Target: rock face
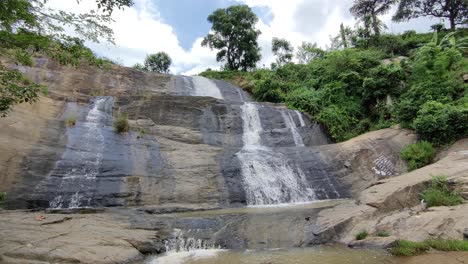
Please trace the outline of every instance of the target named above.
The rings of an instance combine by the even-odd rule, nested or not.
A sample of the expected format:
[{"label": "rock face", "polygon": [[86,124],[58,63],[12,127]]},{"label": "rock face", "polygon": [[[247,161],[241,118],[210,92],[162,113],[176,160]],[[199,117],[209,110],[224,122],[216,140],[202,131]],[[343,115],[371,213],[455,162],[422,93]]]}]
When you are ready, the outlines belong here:
[{"label": "rock face", "polygon": [[[372,237],[379,231],[388,231],[396,238],[463,237],[466,227],[466,205],[426,211],[419,207],[419,193],[433,174],[445,174],[464,191],[467,172],[466,142],[458,143],[444,154],[436,164],[405,174],[407,165],[398,157],[402,147],[416,140],[416,135],[397,127],[372,132],[343,143],[332,144],[321,127],[299,112],[287,109],[284,105],[252,102],[248,94],[228,83],[197,77],[158,75],[120,67],[107,71],[95,69],[63,67],[48,59],[38,59],[35,67],[18,67],[32,79],[49,86],[50,96],[42,98],[37,104],[17,106],[9,116],[0,120],[0,191],[7,191],[6,208],[11,209],[47,209],[46,221],[34,221],[38,213],[19,211],[0,211],[0,262],[13,263],[57,262],[70,263],[119,263],[139,258],[144,254],[165,252],[167,243],[198,243],[236,249],[256,249],[286,247],[301,247],[330,242],[352,243],[357,232],[367,228]],[[113,122],[119,114],[127,114],[131,128],[130,132],[119,134],[114,131]],[[388,246],[389,239],[369,239],[354,246]],[[329,200],[305,205],[270,207],[261,206],[297,202]],[[423,222],[425,228],[410,230],[405,227],[416,227]],[[76,119],[76,125],[69,125],[69,119]]]},{"label": "rock face", "polygon": [[[297,111],[289,110],[280,105],[253,103],[245,92],[229,84],[200,77],[150,75],[129,69],[115,68],[113,72],[69,69],[40,58],[34,68],[19,68],[32,79],[47,84],[54,101],[69,100],[76,101],[62,104],[61,114],[47,119],[48,126],[55,129],[43,131],[38,140],[23,156],[23,160],[16,171],[7,173],[6,177],[18,179],[14,186],[5,186],[9,192],[7,206],[11,208],[64,208],[126,206],[132,205],[145,206],[176,204],[180,207],[195,207],[208,208],[298,202],[349,197],[352,193],[348,191],[353,182],[342,179],[348,172],[339,160],[327,159],[347,149],[339,144],[332,147],[319,147],[328,143],[327,137],[319,126]],[[133,130],[119,136],[112,129],[113,118],[119,113],[127,113]],[[390,175],[396,171],[391,165],[394,160],[382,160],[382,166],[391,166],[384,176]],[[66,119],[77,118],[76,125],[66,127]],[[97,94],[106,94],[106,96],[91,96]]]}]

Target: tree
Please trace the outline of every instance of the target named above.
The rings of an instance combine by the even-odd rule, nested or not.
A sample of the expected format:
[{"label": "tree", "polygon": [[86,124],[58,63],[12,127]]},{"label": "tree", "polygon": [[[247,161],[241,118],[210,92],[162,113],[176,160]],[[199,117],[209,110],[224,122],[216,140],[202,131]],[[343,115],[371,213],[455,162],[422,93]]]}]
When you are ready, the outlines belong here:
[{"label": "tree", "polygon": [[314,60],[314,59],[321,58],[325,55],[325,51],[318,47],[316,43],[304,42],[298,48],[298,50],[296,54],[297,60],[298,58],[299,63],[303,64],[307,64]]},{"label": "tree", "polygon": [[132,68],[136,70],[143,71],[148,71],[148,70],[145,66],[140,63],[137,63],[133,65]]},{"label": "tree", "polygon": [[369,34],[373,30],[373,35],[378,37],[380,35],[382,24],[377,15],[382,15],[387,13],[391,8],[391,6],[397,2],[397,0],[355,0],[354,5],[350,8],[350,12],[357,18],[362,20],[364,23],[364,27]]},{"label": "tree", "polygon": [[274,37],[272,40],[272,51],[275,56],[277,56],[276,61],[276,65],[278,66],[282,66],[292,61],[294,49],[290,43],[290,42],[285,39],[281,39]]},{"label": "tree", "polygon": [[457,25],[468,24],[468,1],[464,0],[401,0],[398,6],[396,14],[393,16],[393,20],[397,22],[406,21],[415,18],[429,16],[439,18],[447,18],[449,21],[451,30],[455,30]]},{"label": "tree", "polygon": [[[113,32],[106,24],[112,21],[110,16],[115,7],[120,9],[133,4],[131,0],[96,0],[97,8],[85,14],[77,14],[54,9],[46,6],[48,0],[2,0],[0,7],[0,52],[13,53],[16,60],[20,63],[27,65],[33,65],[32,52],[44,51],[48,55],[57,59],[60,63],[76,65],[82,59],[93,59],[96,64],[103,64],[105,60],[95,58],[93,52],[83,45],[83,39],[68,36],[65,32],[65,27],[72,28],[79,37],[96,42],[103,38],[113,43]],[[25,102],[35,102],[41,92],[46,93],[45,88],[28,80],[19,71],[8,69],[0,63],[0,116],[5,116],[11,109],[13,105]]]},{"label": "tree", "polygon": [[237,70],[241,69],[245,71],[256,66],[256,63],[261,59],[260,50],[257,40],[261,32],[255,28],[258,18],[247,5],[235,5],[224,9],[219,9],[214,12],[208,17],[208,21],[212,24],[212,32],[205,37],[202,42],[202,46],[219,50],[217,54],[217,61],[225,61],[226,63],[224,68],[228,70]]},{"label": "tree", "polygon": [[169,73],[169,67],[171,66],[172,62],[172,61],[169,55],[165,52],[157,52],[159,53],[148,55],[147,55],[145,59],[144,66],[147,71],[162,73]]}]

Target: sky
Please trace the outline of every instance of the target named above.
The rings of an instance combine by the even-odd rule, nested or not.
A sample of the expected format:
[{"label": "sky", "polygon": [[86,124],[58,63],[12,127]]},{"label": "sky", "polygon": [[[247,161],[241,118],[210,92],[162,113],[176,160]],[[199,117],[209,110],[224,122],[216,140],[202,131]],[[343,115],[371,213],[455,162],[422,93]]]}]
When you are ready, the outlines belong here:
[{"label": "sky", "polygon": [[[248,4],[260,19],[256,26],[262,33],[259,37],[259,44],[261,48],[262,58],[257,66],[268,65],[275,60],[271,52],[271,41],[273,37],[285,38],[295,47],[299,46],[303,41],[314,42],[325,49],[330,43],[330,36],[338,35],[340,23],[353,27],[357,23],[348,11],[354,0],[134,0],[134,6],[121,10],[114,10],[113,15],[114,22],[109,25],[114,31],[115,45],[107,43],[86,43],[97,55],[109,58],[126,66],[131,66],[138,62],[142,63],[147,54],[165,51],[171,56],[173,63],[170,69],[173,74],[194,75],[208,69],[219,69],[222,63],[216,62],[216,51],[201,46],[202,39],[209,33],[211,25],[206,19],[212,12],[219,8],[224,8],[236,4]],[[430,25],[440,22],[436,19],[422,18],[403,23],[395,23],[391,22],[392,11],[380,18],[388,25],[388,32],[399,33],[412,29],[421,32],[430,31]],[[77,13],[89,11],[95,7],[95,0],[82,0],[79,5],[74,1],[50,0],[48,4],[53,8]]]}]

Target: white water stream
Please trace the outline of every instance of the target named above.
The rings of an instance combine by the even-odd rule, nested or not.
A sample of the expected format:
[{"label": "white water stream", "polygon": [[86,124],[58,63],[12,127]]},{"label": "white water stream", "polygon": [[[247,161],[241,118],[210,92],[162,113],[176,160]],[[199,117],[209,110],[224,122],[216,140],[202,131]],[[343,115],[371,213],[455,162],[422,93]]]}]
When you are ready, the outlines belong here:
[{"label": "white water stream", "polygon": [[[67,149],[61,160],[57,162],[55,167],[51,174],[53,176],[61,176],[61,182],[57,191],[57,195],[51,201],[49,207],[54,209],[67,208],[78,208],[90,205],[91,197],[87,197],[80,191],[87,191],[95,185],[96,177],[99,173],[103,157],[104,145],[104,137],[102,129],[106,121],[112,118],[111,114],[113,101],[111,97],[98,97],[94,102],[92,107],[86,116],[85,120],[76,124],[76,127],[70,129],[68,137]],[[68,162],[70,159],[79,162]],[[68,192],[74,192],[71,196]]]},{"label": "white water stream", "polygon": [[241,163],[241,171],[243,178],[245,191],[248,205],[262,205],[305,202],[315,200],[316,197],[312,189],[309,185],[302,170],[298,167],[290,163],[287,158],[281,153],[262,145],[261,140],[262,127],[257,104],[246,102],[241,107],[244,133],[243,134],[243,148],[236,154]]}]

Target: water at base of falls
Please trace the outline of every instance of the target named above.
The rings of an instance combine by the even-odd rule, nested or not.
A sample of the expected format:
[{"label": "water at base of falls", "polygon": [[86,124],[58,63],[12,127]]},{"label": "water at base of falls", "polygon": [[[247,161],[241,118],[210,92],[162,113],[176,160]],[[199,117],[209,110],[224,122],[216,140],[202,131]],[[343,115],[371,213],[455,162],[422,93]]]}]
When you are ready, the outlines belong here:
[{"label": "water at base of falls", "polygon": [[310,248],[280,249],[239,251],[223,250],[204,250],[187,254],[170,254],[154,258],[146,263],[150,264],[216,264],[223,263],[227,264],[236,263],[248,264],[269,263],[294,264],[340,264],[344,263],[351,264],[382,264],[380,263],[394,264],[401,263],[401,258],[391,256],[384,250],[350,249],[343,246],[317,246]]},{"label": "water at base of falls", "polygon": [[83,120],[79,120],[75,126],[68,129],[67,134],[68,137],[66,150],[61,159],[56,163],[55,167],[49,175],[53,178],[60,181],[54,197],[49,204],[49,208],[55,209],[87,207],[91,205],[92,193],[95,188],[96,181],[103,158],[104,142],[103,128],[108,125],[112,119],[112,115],[113,97],[96,97],[93,102],[90,109]]},{"label": "water at base of falls", "polygon": [[[243,125],[243,140],[244,146],[237,154],[241,164],[241,171],[243,178],[247,202],[248,205],[263,205],[306,202],[315,200],[316,198],[313,190],[309,185],[302,170],[297,166],[289,161],[283,154],[261,145],[261,132],[263,131],[257,105],[253,103],[246,102],[241,106]],[[292,128],[292,119],[289,115],[285,120],[288,127]]]},{"label": "water at base of falls", "polygon": [[212,243],[199,239],[188,237],[189,238],[184,237],[184,232],[181,230],[175,230],[172,239],[165,241],[165,245],[166,253],[162,255],[154,258],[147,263],[152,264],[178,264],[184,263],[189,260],[198,260],[215,257],[218,253],[224,251],[224,250],[219,247],[217,247]]}]

